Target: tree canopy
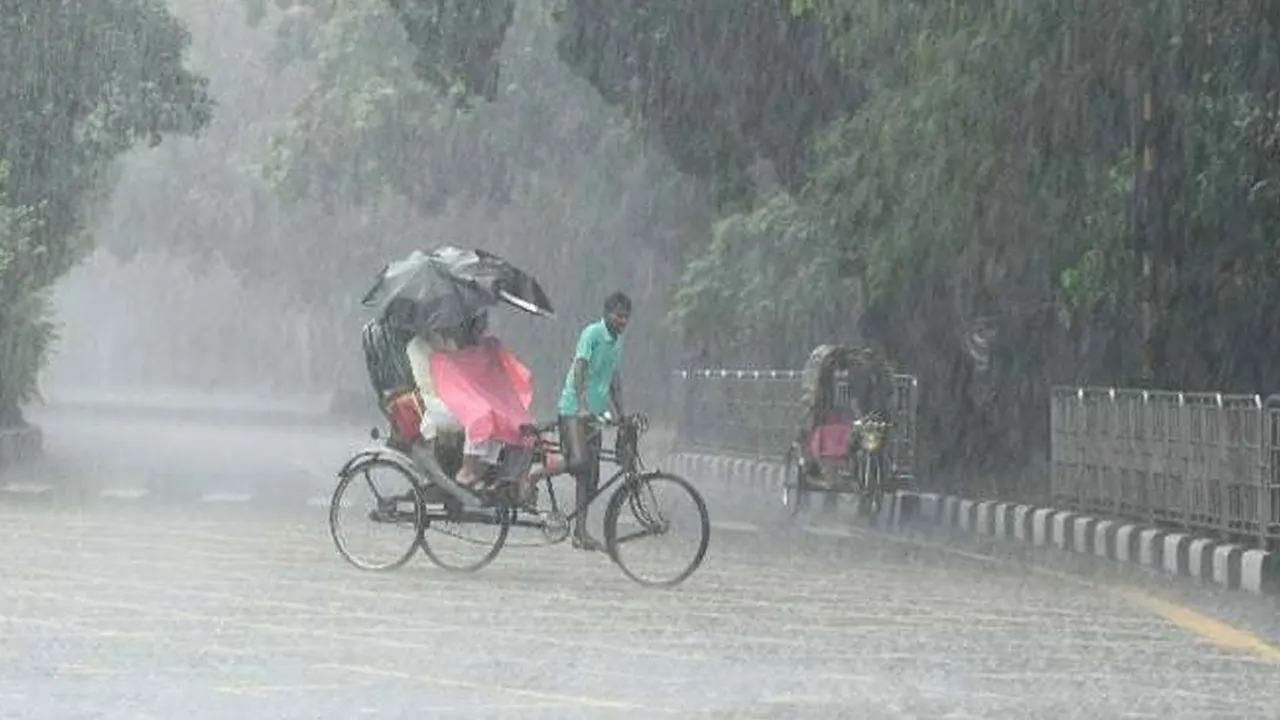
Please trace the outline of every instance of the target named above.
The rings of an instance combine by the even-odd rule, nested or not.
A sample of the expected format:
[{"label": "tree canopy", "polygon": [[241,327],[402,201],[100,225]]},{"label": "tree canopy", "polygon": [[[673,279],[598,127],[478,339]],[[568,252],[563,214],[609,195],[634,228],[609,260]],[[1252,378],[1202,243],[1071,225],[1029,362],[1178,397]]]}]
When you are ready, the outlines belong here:
[{"label": "tree canopy", "polygon": [[[366,387],[357,331],[366,314],[358,299],[383,264],[410,251],[449,242],[477,246],[504,254],[539,277],[551,291],[560,319],[553,324],[494,315],[500,330],[548,385],[557,383],[578,324],[598,315],[604,295],[618,287],[654,302],[638,306],[635,327],[652,338],[633,354],[632,378],[653,382],[668,371],[673,348],[663,327],[665,290],[676,280],[681,253],[694,245],[709,221],[703,190],[633,129],[632,123],[557,58],[553,2],[519,4],[496,57],[502,63],[500,92],[492,100],[445,91],[422,73],[420,53],[388,0],[304,1],[248,4],[238,29],[196,3],[178,3],[179,12],[198,30],[200,67],[207,66],[224,110],[201,138],[172,144],[166,151],[131,160],[125,181],[130,189],[113,199],[108,224],[112,247],[125,256],[140,249],[182,253],[201,260],[216,254],[250,288],[282,304],[281,318],[298,311],[309,314],[320,389]],[[217,55],[220,47],[239,48],[232,58]],[[152,196],[162,199],[153,205],[129,199]]]},{"label": "tree canopy", "polygon": [[[292,274],[298,281],[334,294],[336,288],[360,289],[384,263],[413,249],[450,242],[483,247],[506,255],[548,283],[564,321],[550,328],[512,322],[505,335],[522,346],[541,377],[555,378],[561,371],[563,348],[571,345],[576,321],[593,317],[607,292],[625,285],[639,295],[657,294],[674,279],[672,258],[689,244],[689,230],[704,222],[699,190],[637,136],[625,116],[611,109],[556,58],[552,3],[526,3],[511,15],[509,31],[494,57],[503,67],[501,92],[490,102],[458,103],[466,88],[449,95],[423,66],[423,38],[387,0],[358,0],[338,5],[331,14],[318,16],[293,61],[309,65],[312,81],[275,140],[263,175],[290,207],[323,206],[334,216],[362,216],[364,228],[346,237],[327,232],[308,247],[333,269],[319,272],[315,262],[298,264]],[[640,363],[656,373],[667,344],[658,341],[638,353]],[[659,308],[640,323],[658,329],[663,314]],[[620,256],[640,259],[627,265],[609,261]],[[346,326],[356,321],[348,308]],[[559,342],[530,342],[538,337]]]},{"label": "tree canopy", "polygon": [[[688,268],[673,311],[688,341],[716,346],[703,356],[726,361],[779,361],[776,339],[848,334],[838,316],[857,312],[864,337],[887,346],[897,362],[923,376],[925,427],[940,466],[963,467],[973,458],[1022,458],[1043,443],[1046,393],[1050,382],[1136,382],[1183,387],[1270,388],[1279,379],[1267,359],[1274,348],[1275,230],[1277,11],[1273,5],[1185,0],[1112,3],[1101,0],[985,0],[960,4],[878,0],[754,0],[689,4],[567,0],[560,12],[559,56],[643,131],[655,133],[681,169],[705,181],[723,218]],[[786,196],[757,193],[747,168],[763,158],[774,166]],[[775,272],[798,263],[806,272]]]},{"label": "tree canopy", "polygon": [[[1194,0],[1116,4],[1091,0],[948,3],[795,0],[792,10],[818,19],[830,30],[835,54],[870,88],[866,103],[809,138],[813,169],[796,198],[800,212],[839,240],[806,245],[833,266],[854,259],[867,304],[862,330],[903,366],[922,375],[922,419],[935,466],[961,469],[1026,457],[1047,438],[1047,389],[1052,382],[1144,383],[1168,387],[1268,390],[1280,379],[1268,357],[1278,348],[1269,317],[1276,307],[1276,91],[1279,10],[1260,3],[1232,5]],[[742,318],[741,349],[761,347],[787,325],[786,312],[774,323]],[[827,286],[784,276],[779,288],[795,287],[801,314],[831,294]],[[748,216],[766,227],[778,209],[773,204],[756,206]],[[774,231],[763,243],[787,243],[788,235]],[[706,280],[690,271],[686,288]],[[989,341],[989,357],[974,352]]]},{"label": "tree canopy", "polygon": [[51,342],[52,328],[46,317],[42,291],[82,257],[90,242],[83,232],[85,219],[110,191],[114,159],[141,140],[157,146],[165,133],[194,133],[208,122],[213,106],[202,79],[183,68],[183,53],[190,37],[159,0],[102,0],[90,3],[56,3],[26,0],[10,5],[0,17],[0,181],[0,347],[0,424],[19,420],[17,405],[34,391],[36,375]]},{"label": "tree canopy", "polygon": [[[1056,382],[1142,383],[1169,387],[1270,390],[1280,379],[1271,358],[1280,342],[1270,318],[1277,310],[1280,5],[1202,0],[979,0],[963,3],[879,0],[718,0],[700,3],[570,0],[529,3],[435,0],[249,0],[275,31],[278,68],[302,68],[308,85],[278,127],[260,175],[286,209],[309,217],[312,241],[295,243],[299,219],[274,220],[225,248],[246,270],[288,281],[300,297],[320,299],[338,283],[357,282],[388,258],[438,238],[486,244],[547,275],[588,309],[607,284],[641,283],[655,294],[671,283],[670,319],[686,352],[707,364],[797,365],[816,342],[857,339],[881,345],[898,366],[921,376],[921,434],[933,467],[973,473],[993,462],[1015,468],[1044,449],[1047,389]],[[595,281],[553,275],[575,261]]]}]

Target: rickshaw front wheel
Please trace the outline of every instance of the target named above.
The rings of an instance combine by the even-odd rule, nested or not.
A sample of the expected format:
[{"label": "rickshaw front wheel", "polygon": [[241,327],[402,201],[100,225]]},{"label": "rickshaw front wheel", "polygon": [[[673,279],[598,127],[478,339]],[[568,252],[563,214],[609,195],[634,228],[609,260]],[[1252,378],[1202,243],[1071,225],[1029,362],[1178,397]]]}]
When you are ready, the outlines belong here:
[{"label": "rickshaw front wheel", "polygon": [[862,472],[862,480],[860,487],[859,514],[865,517],[877,515],[881,508],[884,494],[887,490],[885,470],[883,459],[879,453],[868,453],[864,451],[859,453],[859,465]]}]

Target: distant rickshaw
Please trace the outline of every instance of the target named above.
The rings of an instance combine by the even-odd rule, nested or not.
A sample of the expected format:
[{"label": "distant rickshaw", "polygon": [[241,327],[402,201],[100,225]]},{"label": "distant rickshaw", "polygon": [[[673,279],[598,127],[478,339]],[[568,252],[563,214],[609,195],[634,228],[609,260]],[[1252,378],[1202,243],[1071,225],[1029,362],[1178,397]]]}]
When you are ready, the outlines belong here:
[{"label": "distant rickshaw", "polygon": [[885,497],[909,483],[912,464],[917,382],[914,376],[895,374],[882,355],[869,347],[845,345],[821,345],[812,352],[801,374],[801,414],[799,431],[787,450],[783,502],[794,516],[813,492],[824,493],[829,503],[839,495],[856,495],[860,514],[876,515]]}]

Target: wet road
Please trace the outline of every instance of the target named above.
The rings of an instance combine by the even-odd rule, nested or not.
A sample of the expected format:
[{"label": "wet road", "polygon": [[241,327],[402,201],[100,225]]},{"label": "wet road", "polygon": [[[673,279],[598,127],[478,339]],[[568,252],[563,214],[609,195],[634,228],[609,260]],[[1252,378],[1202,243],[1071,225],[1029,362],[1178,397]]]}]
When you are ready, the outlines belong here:
[{"label": "wet road", "polygon": [[1274,718],[1280,705],[1280,666],[1242,650],[1221,647],[1124,597],[1075,582],[858,531],[764,532],[765,518],[722,513],[713,487],[708,494],[717,523],[707,564],[676,591],[646,591],[627,580],[604,556],[556,548],[511,548],[477,576],[448,575],[419,558],[392,574],[363,573],[342,562],[328,537],[323,499],[331,489],[330,470],[364,440],[357,427],[290,427],[53,415],[42,417],[53,459],[38,472],[10,473],[0,481],[0,575],[0,718],[165,718],[542,717],[1179,718]]}]

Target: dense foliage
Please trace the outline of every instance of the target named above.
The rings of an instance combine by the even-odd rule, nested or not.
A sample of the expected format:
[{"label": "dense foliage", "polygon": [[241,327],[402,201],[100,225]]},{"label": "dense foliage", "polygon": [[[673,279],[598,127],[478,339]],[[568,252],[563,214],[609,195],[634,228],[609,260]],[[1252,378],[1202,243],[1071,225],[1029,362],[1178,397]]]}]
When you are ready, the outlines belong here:
[{"label": "dense foliage", "polygon": [[213,107],[204,90],[204,80],[184,70],[182,53],[188,41],[187,33],[158,0],[101,0],[91,3],[53,3],[39,0],[10,3],[0,17],[0,189],[0,424],[21,422],[17,404],[33,394],[37,375],[54,336],[43,291],[81,257],[90,244],[83,231],[86,217],[110,191],[114,159],[141,140],[156,146],[164,133],[193,133],[206,123]]},{"label": "dense foliage", "polygon": [[[632,129],[632,124],[557,58],[552,3],[519,4],[496,57],[502,61],[501,90],[491,103],[464,87],[443,88],[422,64],[431,63],[388,0],[249,3],[237,26],[196,0],[185,0],[176,6],[196,35],[196,67],[206,68],[223,111],[202,137],[132,160],[107,222],[111,247],[124,257],[139,250],[177,252],[202,260],[215,255],[283,319],[305,313],[316,391],[366,388],[357,332],[366,315],[357,301],[383,264],[412,250],[448,242],[477,245],[506,255],[544,280],[559,312],[555,323],[498,314],[499,329],[531,364],[539,378],[539,400],[550,402],[578,326],[598,315],[604,295],[621,286],[640,300],[634,329],[646,337],[628,356],[632,383],[656,384],[669,370],[674,347],[664,329],[666,291],[679,276],[676,261],[709,224],[705,194]],[[136,202],[139,197],[160,197],[155,204]],[[296,348],[285,337],[275,349]]]},{"label": "dense foliage", "polygon": [[[349,308],[382,264],[415,248],[450,242],[481,246],[508,256],[544,280],[562,319],[554,323],[502,319],[504,334],[524,354],[542,380],[540,397],[550,398],[579,324],[598,314],[605,294],[623,286],[639,298],[657,298],[676,277],[671,262],[703,219],[704,201],[695,187],[633,133],[624,115],[611,111],[587,85],[573,76],[555,55],[556,28],[547,4],[525,3],[513,14],[511,28],[498,57],[504,62],[502,91],[494,101],[460,105],[423,71],[422,38],[397,28],[400,17],[384,0],[357,0],[343,4],[308,34],[315,44],[300,50],[293,62],[309,62],[314,78],[275,141],[265,175],[287,202],[322,204],[337,216],[356,212],[378,227],[356,239],[335,234],[317,238],[327,270],[319,272],[315,261],[298,267],[293,276],[345,300]],[[638,307],[637,328],[650,338],[631,355],[639,371],[636,382],[655,383],[668,365],[669,346],[658,338],[663,307]],[[354,346],[356,316],[347,311],[338,341]]]},{"label": "dense foliage", "polygon": [[[1014,468],[1046,443],[1046,392],[1052,382],[1146,383],[1177,387],[1270,391],[1280,380],[1274,365],[1277,262],[1277,48],[1280,5],[1187,0],[1112,3],[1101,0],[984,0],[956,4],[873,0],[743,1],[721,15],[717,5],[570,1],[566,58],[618,107],[634,108],[637,83],[656,75],[663,98],[645,116],[654,124],[711,152],[716,137],[749,131],[754,125],[735,111],[743,105],[769,109],[750,89],[775,85],[778,95],[802,107],[815,93],[787,79],[830,58],[857,93],[827,80],[818,94],[843,114],[822,127],[793,122],[784,154],[761,155],[803,173],[785,184],[793,197],[764,199],[719,222],[701,258],[688,267],[676,311],[689,341],[702,343],[713,330],[719,341],[712,361],[778,363],[778,337],[795,338],[810,328],[810,341],[848,334],[838,323],[813,323],[826,311],[864,302],[861,331],[922,378],[922,428],[934,467],[970,472],[984,463]],[[816,26],[804,60],[783,54],[769,68],[707,60],[732,47],[756,48],[758,27],[791,28]],[[736,172],[707,163],[683,166],[714,184],[733,184]],[[653,27],[666,45],[659,62],[647,62]],[[795,342],[789,360],[798,363],[805,343]],[[672,112],[697,133],[677,128]]]},{"label": "dense foliage", "polygon": [[[274,31],[278,72],[301,70],[307,86],[276,129],[260,175],[294,216],[222,244],[232,263],[306,301],[349,307],[331,288],[359,284],[388,257],[445,238],[489,245],[549,277],[576,317],[590,312],[606,285],[657,294],[682,273],[668,309],[687,357],[701,364],[797,365],[815,342],[861,338],[883,346],[898,365],[919,375],[926,472],[944,469],[984,478],[1021,465],[1044,450],[1047,388],[1062,381],[1269,392],[1280,383],[1275,325],[1280,207],[1280,5],[1202,0],[982,0],[945,4],[911,0],[718,0],[700,3],[580,0],[533,3],[435,0],[251,0],[250,6]],[[569,340],[557,329],[541,339],[556,350]]]}]

